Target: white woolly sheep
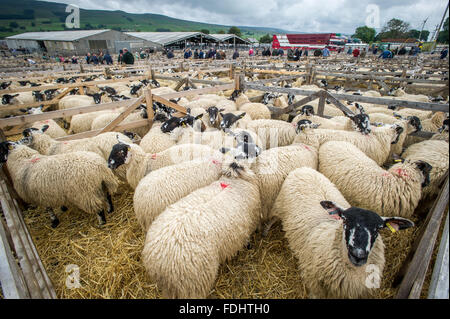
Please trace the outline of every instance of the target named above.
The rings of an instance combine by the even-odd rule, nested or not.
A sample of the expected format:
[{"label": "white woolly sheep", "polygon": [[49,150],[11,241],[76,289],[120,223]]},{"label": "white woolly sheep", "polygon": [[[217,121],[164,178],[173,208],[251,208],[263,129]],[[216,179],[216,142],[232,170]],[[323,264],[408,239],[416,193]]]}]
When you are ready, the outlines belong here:
[{"label": "white woolly sheep", "polygon": [[239,107],[239,111],[247,112],[246,113],[253,119],[251,120],[266,119],[271,119],[271,111],[264,104],[260,103],[245,103]]},{"label": "white woolly sheep", "polygon": [[151,172],[163,167],[172,165],[200,158],[212,157],[215,156],[221,158],[221,153],[203,145],[191,144],[175,145],[161,152],[152,154],[146,153],[138,145],[128,143],[130,142],[119,140],[121,141],[116,143],[112,148],[108,157],[108,167],[115,170],[119,167],[124,167],[126,170],[126,179],[130,186],[135,189],[139,183],[139,181]]},{"label": "white woolly sheep", "polygon": [[148,229],[154,220],[165,208],[181,199],[197,189],[208,185],[220,177],[222,169],[221,167],[223,156],[218,156],[214,157],[198,159],[160,168],[156,171],[151,172],[140,181],[135,190],[134,197],[134,207],[136,216],[139,223],[144,230]]},{"label": "white woolly sheep", "polygon": [[[301,274],[301,278],[306,287],[310,298],[362,298],[370,296],[372,290],[370,286],[378,283],[368,279],[368,274],[375,272],[380,276],[383,272],[385,262],[383,241],[378,236],[379,229],[387,227],[397,230],[409,228],[414,225],[411,221],[401,218],[392,218],[380,217],[374,212],[351,206],[333,184],[324,176],[313,169],[304,167],[295,170],[288,175],[274,204],[272,214],[281,219],[283,228],[290,248],[297,260]],[[378,277],[372,280],[382,280]]]},{"label": "white woolly sheep", "polygon": [[429,163],[432,167],[430,174],[430,184],[422,189],[422,195],[423,198],[437,194],[439,191],[439,185],[446,173],[449,167],[449,153],[448,142],[441,140],[428,140],[409,146],[402,155],[403,159],[415,162],[420,160]]},{"label": "white woolly sheep", "polygon": [[279,120],[275,120],[267,119],[265,120],[255,120],[248,123],[247,128],[252,131],[256,133],[263,143],[264,144],[260,145],[263,149],[268,149],[274,147],[278,147],[290,145],[294,140],[296,136],[296,127],[295,123],[290,123]]},{"label": "white woolly sheep", "polygon": [[379,165],[381,165],[386,162],[391,152],[391,145],[397,143],[399,136],[405,130],[399,125],[395,124],[390,126],[377,127],[373,128],[371,134],[364,135],[359,132],[344,131],[340,130],[318,129],[306,129],[301,131],[294,139],[293,143],[301,143],[315,147],[317,149],[326,142],[331,141],[348,141],[356,146]]},{"label": "white woolly sheep", "polygon": [[248,243],[250,236],[255,230],[259,222],[259,214],[260,204],[258,188],[255,184],[255,177],[246,169],[233,161],[234,169],[239,171],[239,177],[222,177],[208,186],[197,190],[168,207],[157,217],[148,230],[142,256],[144,265],[149,275],[157,284],[166,298],[206,298],[212,289],[220,264],[231,258]]},{"label": "white woolly sheep", "polygon": [[140,143],[140,147],[142,148],[144,152],[149,153],[158,153],[167,149],[172,146],[176,145],[177,140],[177,136],[173,134],[169,133],[162,133],[160,124],[154,124],[147,134],[144,135]]},{"label": "white woolly sheep", "polygon": [[418,204],[422,194],[422,190],[429,182],[429,173],[432,167],[424,161],[397,163],[388,170],[382,168],[354,145],[347,142],[332,141],[322,145],[319,150],[319,171],[338,187],[352,205],[375,211],[381,215],[410,217],[413,213]]},{"label": "white woolly sheep", "polygon": [[2,155],[1,157],[3,162],[7,160],[7,165],[16,191],[25,202],[49,209],[53,228],[57,226],[59,221],[51,209],[63,206],[74,206],[88,213],[97,214],[101,225],[106,222],[104,210],[107,209],[110,214],[113,210],[112,202],[110,196],[116,192],[118,185],[117,179],[107,167],[103,158],[91,152],[75,152],[68,154],[61,154],[50,156],[43,155],[28,147],[11,142],[3,142],[0,147]]},{"label": "white woolly sheep", "polygon": [[253,164],[251,168],[258,178],[258,185],[260,190],[262,210],[261,213],[263,222],[270,218],[269,214],[273,204],[285,178],[294,169],[305,166],[317,169],[318,165],[318,151],[312,147],[300,143],[298,144],[272,148],[261,153]]}]

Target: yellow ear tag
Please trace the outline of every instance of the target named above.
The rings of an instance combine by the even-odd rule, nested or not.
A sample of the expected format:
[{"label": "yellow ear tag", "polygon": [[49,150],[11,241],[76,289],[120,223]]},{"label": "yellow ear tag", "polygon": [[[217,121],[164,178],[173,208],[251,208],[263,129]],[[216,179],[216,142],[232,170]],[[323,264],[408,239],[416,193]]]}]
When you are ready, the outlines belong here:
[{"label": "yellow ear tag", "polygon": [[14,146],[10,144],[9,146],[8,144],[8,149],[11,150],[15,149],[14,148]]},{"label": "yellow ear tag", "polygon": [[395,159],[394,162],[402,162],[402,160],[400,159]]},{"label": "yellow ear tag", "polygon": [[386,224],[393,234],[394,233],[397,231],[389,224],[391,223],[386,223]]},{"label": "yellow ear tag", "polygon": [[131,150],[131,146],[128,146],[127,149],[129,152]]}]

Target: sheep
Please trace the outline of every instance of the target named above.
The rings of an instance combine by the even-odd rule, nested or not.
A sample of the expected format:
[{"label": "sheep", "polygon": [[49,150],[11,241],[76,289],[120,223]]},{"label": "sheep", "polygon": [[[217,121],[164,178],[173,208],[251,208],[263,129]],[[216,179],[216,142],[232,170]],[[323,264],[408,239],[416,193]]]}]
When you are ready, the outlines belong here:
[{"label": "sheep", "polygon": [[25,202],[44,207],[49,211],[53,229],[59,224],[59,220],[53,212],[52,208],[64,206],[74,206],[88,213],[96,213],[100,224],[106,223],[104,208],[110,213],[114,210],[110,196],[117,191],[118,183],[117,179],[107,167],[103,158],[91,152],[77,152],[48,156],[42,155],[28,147],[17,143],[7,141],[0,144],[1,162],[6,162],[16,191]]},{"label": "sheep", "polygon": [[154,124],[147,134],[144,135],[140,143],[140,147],[147,153],[157,153],[163,151],[176,144],[177,140],[176,136],[174,134],[164,133],[161,130],[161,125],[156,125]]},{"label": "sheep", "polygon": [[388,227],[395,230],[402,230],[414,226],[414,222],[398,217],[381,217],[375,212],[351,206],[337,188],[325,176],[311,168],[303,167],[293,171],[288,175],[272,208],[272,214],[281,219],[283,228],[291,250],[296,258],[301,275],[302,282],[306,287],[309,298],[363,298],[371,295],[371,286],[375,288],[380,277],[376,277],[371,281],[368,276],[375,271],[380,276],[383,272],[385,262],[383,241],[378,236],[380,229]]},{"label": "sheep", "polygon": [[448,169],[449,165],[449,155],[448,142],[441,140],[428,140],[414,144],[408,147],[401,155],[403,159],[415,162],[420,160],[429,163],[432,167],[430,174],[430,184],[422,189],[422,198],[429,197],[438,193],[440,184]]},{"label": "sheep", "polygon": [[223,130],[228,129],[239,128],[246,129],[248,124],[252,121],[252,119],[249,115],[244,112],[238,111],[231,111],[233,112],[224,113],[220,112],[221,119],[220,124],[220,128]]},{"label": "sheep", "polygon": [[249,115],[252,119],[252,120],[265,119],[271,119],[271,112],[264,104],[260,103],[247,103],[240,106],[239,111],[242,111]]},{"label": "sheep", "polygon": [[[437,133],[442,126],[443,122],[447,117],[447,115],[443,112],[437,112],[433,114],[433,116],[429,119],[421,120],[422,130],[428,132]],[[407,147],[415,143],[417,143],[425,140],[426,139],[416,136],[408,136],[405,142],[405,146]]]},{"label": "sheep", "polygon": [[[58,109],[60,110],[78,107],[82,107],[86,106],[95,105],[95,102],[92,97],[87,96],[83,95],[70,95],[64,97],[60,99],[58,105]],[[64,122],[66,123],[70,123],[72,116],[68,116],[63,118]]]},{"label": "sheep", "polygon": [[72,118],[70,122],[69,133],[72,134],[76,134],[84,132],[91,130],[92,122],[99,116],[105,114],[110,114],[111,112],[110,110],[106,110],[104,111],[92,112],[83,114],[79,114],[72,116]]},{"label": "sheep", "polygon": [[319,150],[319,171],[335,184],[352,205],[375,211],[381,215],[411,217],[418,204],[422,194],[422,188],[428,185],[431,166],[427,163],[422,161],[398,163],[394,165],[388,170],[382,168],[354,145],[347,142],[332,141],[322,145]]},{"label": "sheep", "polygon": [[212,149],[206,146],[193,144],[176,145],[161,152],[152,154],[146,153],[137,144],[131,144],[127,141],[120,141],[113,146],[108,157],[108,167],[115,170],[119,167],[124,167],[126,170],[126,179],[132,189],[136,188],[140,180],[151,172],[163,167],[191,160],[198,158],[202,158],[214,156],[221,156],[219,152]]},{"label": "sheep", "polygon": [[197,189],[208,185],[219,178],[222,170],[221,165],[224,156],[221,154],[210,158],[199,158],[194,160],[163,167],[155,171],[151,172],[142,179],[136,187],[133,200],[135,212],[138,221],[142,228],[147,231],[153,221],[164,209]]},{"label": "sheep", "polygon": [[[102,129],[105,127],[115,119],[122,113],[118,112],[107,112],[99,115],[93,119],[90,130],[97,130]],[[122,122],[123,124],[133,122],[147,118],[147,113],[145,109],[143,109],[139,112],[134,112],[128,115]],[[148,131],[148,127],[145,126],[136,128],[130,130],[134,132],[140,136],[145,136]]]},{"label": "sheep", "polygon": [[301,130],[299,124],[297,130],[299,133],[295,138],[293,143],[303,143],[314,147],[317,149],[326,142],[331,141],[348,141],[356,146],[379,165],[385,163],[391,153],[391,145],[396,144],[401,134],[404,130],[401,123],[389,126],[377,127],[373,128],[371,134],[365,135],[358,132],[324,129],[313,129],[309,128]]},{"label": "sheep", "polygon": [[[62,137],[67,136],[67,134],[54,120],[50,119],[47,120],[37,121],[32,124],[31,127],[38,129],[45,125],[49,126],[45,133],[46,134],[53,138],[58,138]],[[29,108],[26,110],[22,110],[21,108],[22,113],[24,111],[29,114],[43,114],[42,110],[43,106],[41,106],[37,108]]]},{"label": "sheep", "polygon": [[248,123],[247,128],[256,133],[260,137],[263,142],[260,146],[264,149],[269,149],[267,148],[286,146],[291,144],[296,136],[295,128],[295,124],[279,120],[262,119],[260,120],[255,120]]},{"label": "sheep", "polygon": [[166,298],[206,298],[212,289],[220,264],[231,258],[248,243],[250,236],[255,230],[259,222],[260,199],[254,176],[248,168],[238,162],[231,162],[225,161],[223,165],[229,168],[220,179],[205,187],[199,189],[166,208],[154,221],[149,228],[147,234],[142,255],[143,262],[148,274],[157,284]]},{"label": "sheep", "polygon": [[318,150],[303,144],[297,144],[281,147],[277,147],[263,151],[252,165],[251,168],[258,178],[258,185],[260,190],[262,210],[261,211],[262,221],[264,222],[269,219],[269,214],[273,204],[285,178],[292,171],[297,168],[305,166],[317,169],[318,165]]}]

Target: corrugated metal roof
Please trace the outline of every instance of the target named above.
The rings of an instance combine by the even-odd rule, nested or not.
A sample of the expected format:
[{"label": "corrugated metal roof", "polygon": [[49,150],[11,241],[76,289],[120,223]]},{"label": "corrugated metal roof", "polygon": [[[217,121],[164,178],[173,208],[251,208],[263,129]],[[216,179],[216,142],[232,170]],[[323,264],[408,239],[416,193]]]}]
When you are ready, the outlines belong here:
[{"label": "corrugated metal roof", "polygon": [[241,40],[241,41],[249,43],[250,42],[234,34],[211,34],[209,35],[215,38],[220,42],[228,40],[235,37],[236,38]]},{"label": "corrugated metal roof", "polygon": [[126,34],[143,39],[149,41],[158,43],[162,45],[167,45],[188,39],[196,36],[201,35],[206,38],[215,39],[209,35],[204,34],[200,32],[125,32]]},{"label": "corrugated metal roof", "polygon": [[5,39],[20,40],[29,40],[52,41],[75,41],[87,37],[105,32],[110,31],[108,28],[103,30],[87,30],[65,31],[60,31],[38,32],[29,32],[16,35],[8,37]]}]

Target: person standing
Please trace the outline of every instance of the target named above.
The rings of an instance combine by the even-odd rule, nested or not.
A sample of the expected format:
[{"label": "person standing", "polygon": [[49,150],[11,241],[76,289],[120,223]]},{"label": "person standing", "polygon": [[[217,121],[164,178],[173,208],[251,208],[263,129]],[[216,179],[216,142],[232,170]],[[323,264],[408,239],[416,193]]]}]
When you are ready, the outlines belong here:
[{"label": "person standing", "polygon": [[360,50],[357,48],[356,48],[352,51],[353,57],[358,58],[360,54]]},{"label": "person standing", "polygon": [[233,54],[232,59],[235,60],[239,57],[239,53],[237,49],[236,49]]},{"label": "person standing", "polygon": [[122,64],[123,62],[123,50],[119,50],[118,63],[118,64]]},{"label": "person standing", "polygon": [[383,51],[378,58],[386,59],[391,58],[393,57],[392,52],[389,50],[387,49]]},{"label": "person standing", "polygon": [[440,58],[441,60],[446,58],[448,54],[448,48],[444,48],[440,53],[441,54]]},{"label": "person standing", "polygon": [[249,51],[249,55],[250,57],[254,55],[254,51],[252,47],[250,47]]},{"label": "person standing", "polygon": [[205,58],[205,54],[202,49],[201,49],[199,53],[199,59],[204,59]]},{"label": "person standing", "polygon": [[328,48],[326,47],[323,49],[322,56],[325,58],[330,56],[330,52]]},{"label": "person standing", "polygon": [[128,65],[130,65],[134,64],[134,59],[135,61],[133,54],[132,54],[125,48],[124,47],[123,52],[122,62]]},{"label": "person standing", "polygon": [[85,59],[87,64],[90,64],[91,60],[91,58],[90,53],[87,53]]},{"label": "person standing", "polygon": [[104,57],[104,61],[105,61],[107,65],[112,65],[113,63],[113,61],[111,56],[108,51],[107,51]]}]

